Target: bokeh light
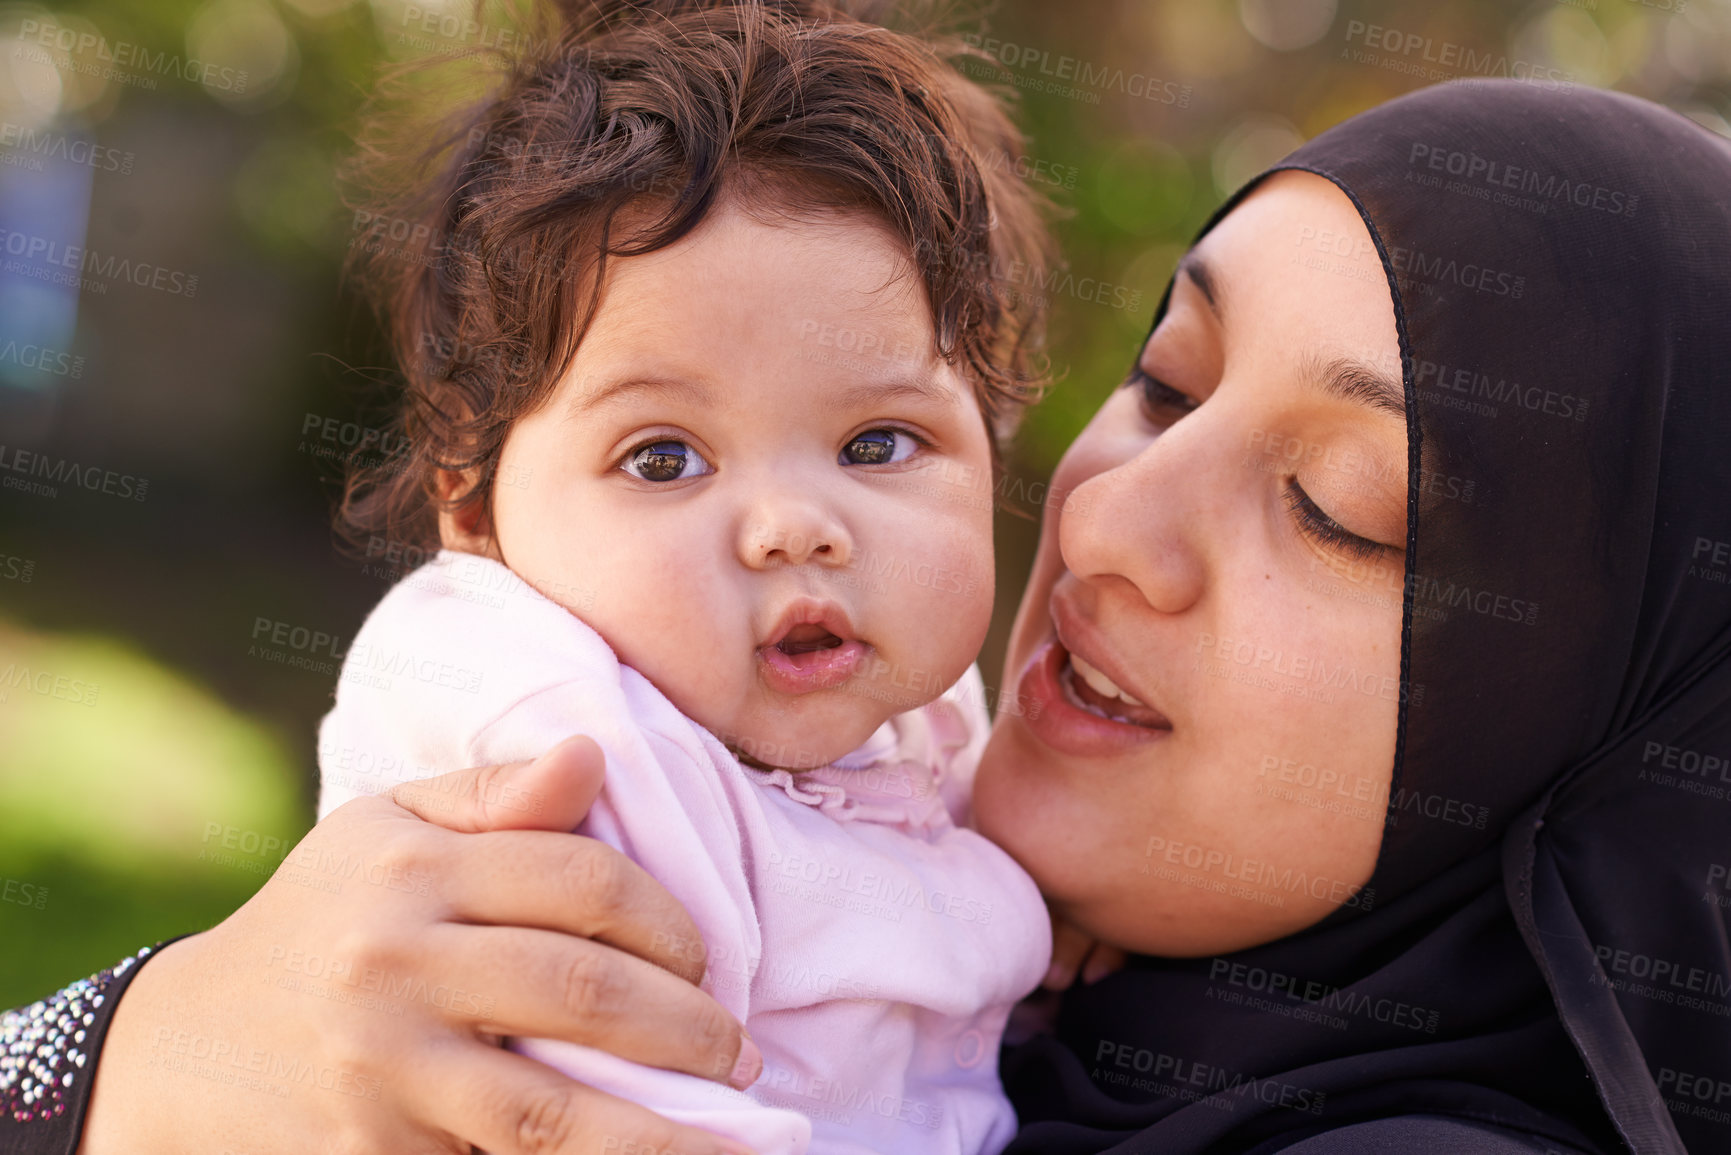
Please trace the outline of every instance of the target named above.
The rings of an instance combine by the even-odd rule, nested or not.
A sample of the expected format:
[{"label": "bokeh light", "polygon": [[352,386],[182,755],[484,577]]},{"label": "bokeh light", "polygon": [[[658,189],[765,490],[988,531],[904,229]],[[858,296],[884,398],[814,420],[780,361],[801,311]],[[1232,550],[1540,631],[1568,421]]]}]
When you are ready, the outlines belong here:
[{"label": "bokeh light", "polygon": [[1336,0],[1240,0],[1239,12],[1245,27],[1255,39],[1268,48],[1284,52],[1294,51],[1314,44],[1328,32],[1333,23],[1336,11]]}]

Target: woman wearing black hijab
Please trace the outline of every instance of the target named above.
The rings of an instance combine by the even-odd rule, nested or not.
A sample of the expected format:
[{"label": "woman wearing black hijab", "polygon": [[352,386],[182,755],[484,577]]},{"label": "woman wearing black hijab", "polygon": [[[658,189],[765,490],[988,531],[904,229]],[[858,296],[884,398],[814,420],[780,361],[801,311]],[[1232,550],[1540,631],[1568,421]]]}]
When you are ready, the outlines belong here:
[{"label": "woman wearing black hijab", "polygon": [[[1009,1052],[1002,1072],[1025,1125],[1011,1152],[1582,1149],[1666,1152],[1731,1150],[1731,967],[1724,912],[1731,839],[1731,595],[1724,558],[1731,523],[1731,147],[1673,113],[1622,95],[1473,81],[1431,88],[1367,112],[1317,137],[1276,167],[1326,177],[1357,206],[1393,297],[1402,361],[1409,450],[1402,659],[1402,700],[1387,823],[1366,903],[1348,903],[1312,929],[1234,953],[1200,960],[1136,957],[1123,972],[1067,993],[1055,1033]],[[1101,1081],[1124,1067],[1124,1040],[1138,1044],[1128,1070],[1167,1068],[1214,1098],[1194,1104]],[[1289,242],[1353,275],[1351,245]],[[1203,238],[1256,193],[1265,175],[1219,210]]]},{"label": "woman wearing black hijab", "polygon": [[[1065,990],[1052,1029],[1006,1050],[1002,1073],[1024,1123],[1012,1153],[1394,1150],[1668,1152],[1731,1149],[1731,955],[1723,918],[1731,829],[1731,335],[1731,149],[1678,116],[1617,94],[1479,81],[1428,89],[1356,117],[1312,141],[1221,209],[1181,268],[1134,372],[1066,457],[1010,655],[1023,695],[1000,718],[975,791],[980,827],[1022,859],[1066,922],[1136,954],[1119,973]],[[166,969],[124,1033],[141,1040],[218,1013],[267,1050],[277,1018],[248,1015],[265,947],[315,922],[272,881],[237,919],[124,976]],[[647,903],[597,936],[645,955],[669,916]],[[192,1079],[185,1098],[159,1094],[152,1108],[197,1131],[217,1091]],[[418,1061],[410,1042],[375,1034],[348,1054],[388,1072]],[[308,841],[385,832],[382,803],[323,823]],[[648,1025],[665,996],[642,969],[613,975]],[[430,1107],[356,1102],[345,1109],[398,1112],[402,1134],[443,1134]],[[147,1121],[110,1117],[110,1137]],[[460,806],[454,829],[485,826]]]}]

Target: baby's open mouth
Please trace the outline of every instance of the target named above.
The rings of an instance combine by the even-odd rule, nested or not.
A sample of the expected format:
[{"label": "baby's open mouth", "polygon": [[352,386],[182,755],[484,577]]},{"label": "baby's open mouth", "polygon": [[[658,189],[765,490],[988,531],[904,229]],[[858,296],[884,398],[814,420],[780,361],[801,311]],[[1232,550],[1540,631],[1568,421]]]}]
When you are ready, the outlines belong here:
[{"label": "baby's open mouth", "polygon": [[844,644],[844,640],[819,624],[801,624],[792,628],[774,647],[782,653],[791,656],[798,656],[819,651],[831,650]]},{"label": "baby's open mouth", "polygon": [[854,675],[862,658],[872,650],[868,644],[852,636],[853,628],[844,611],[834,604],[810,603],[790,607],[769,640],[758,648],[760,676],[771,689],[784,694],[802,694],[817,690],[837,688]]}]

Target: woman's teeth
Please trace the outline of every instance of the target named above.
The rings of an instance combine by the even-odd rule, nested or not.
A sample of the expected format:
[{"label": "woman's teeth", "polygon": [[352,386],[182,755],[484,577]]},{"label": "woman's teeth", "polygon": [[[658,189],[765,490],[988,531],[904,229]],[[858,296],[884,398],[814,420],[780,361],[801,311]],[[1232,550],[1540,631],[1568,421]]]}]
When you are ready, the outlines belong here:
[{"label": "woman's teeth", "polygon": [[1108,676],[1072,652],[1069,657],[1073,669],[1093,691],[1105,698],[1115,698],[1131,706],[1144,707],[1144,704],[1118,687]]}]

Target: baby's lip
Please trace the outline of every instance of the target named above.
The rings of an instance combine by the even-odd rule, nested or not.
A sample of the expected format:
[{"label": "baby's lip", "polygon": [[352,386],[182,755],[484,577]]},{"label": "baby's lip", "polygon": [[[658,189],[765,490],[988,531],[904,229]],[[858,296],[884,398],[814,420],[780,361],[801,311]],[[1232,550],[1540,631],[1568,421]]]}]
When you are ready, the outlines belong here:
[{"label": "baby's lip", "polygon": [[844,608],[835,602],[800,598],[785,608],[763,644],[757,650],[762,678],[771,688],[786,694],[802,694],[836,687],[852,677],[861,660],[873,647],[855,636],[855,630]]},{"label": "baby's lip", "polygon": [[796,649],[810,648],[824,632],[841,641],[857,640],[855,629],[845,609],[837,602],[812,598],[799,598],[789,603],[778,617],[759,649],[782,647]]}]

